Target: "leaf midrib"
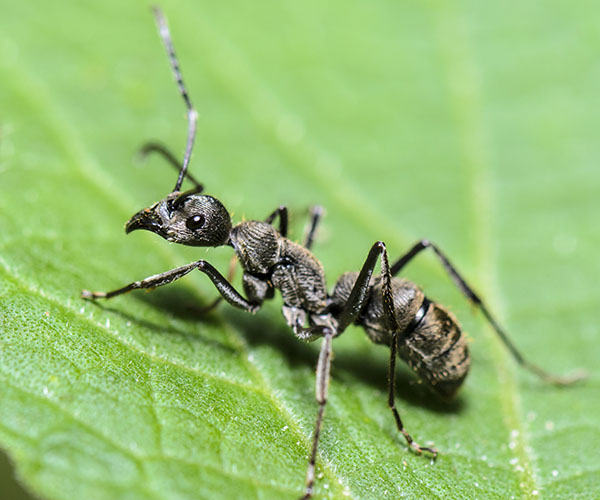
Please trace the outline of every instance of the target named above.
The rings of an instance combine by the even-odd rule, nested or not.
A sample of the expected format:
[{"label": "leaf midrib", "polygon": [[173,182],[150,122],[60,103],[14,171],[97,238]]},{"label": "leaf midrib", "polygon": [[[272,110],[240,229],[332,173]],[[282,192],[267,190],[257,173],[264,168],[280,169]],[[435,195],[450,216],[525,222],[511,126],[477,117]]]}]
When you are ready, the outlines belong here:
[{"label": "leaf midrib", "polygon": [[[476,267],[487,284],[487,299],[493,298],[494,310],[504,311],[498,280],[498,267],[493,257],[492,242],[498,239],[492,236],[491,227],[496,227],[491,215],[490,207],[494,204],[490,180],[491,160],[486,152],[489,148],[487,143],[488,133],[482,110],[483,90],[474,58],[472,44],[467,31],[464,17],[458,18],[458,10],[450,12],[446,9],[441,9],[441,17],[435,20],[434,37],[444,60],[448,80],[449,96],[452,102],[458,130],[463,137],[461,144],[464,150],[466,178],[472,180],[471,194],[474,240],[478,243],[473,253],[476,257]],[[518,483],[524,495],[531,496],[533,491],[540,491],[539,480],[535,472],[530,438],[523,422],[517,383],[505,349],[488,324],[488,337],[493,337],[487,345],[494,354],[493,358],[496,371],[503,383],[498,387],[508,435],[517,430],[517,435],[511,435],[517,446],[509,450],[522,466],[521,479]],[[442,38],[452,33],[455,44],[444,44]],[[464,93],[465,87],[471,91],[467,98]]]}]

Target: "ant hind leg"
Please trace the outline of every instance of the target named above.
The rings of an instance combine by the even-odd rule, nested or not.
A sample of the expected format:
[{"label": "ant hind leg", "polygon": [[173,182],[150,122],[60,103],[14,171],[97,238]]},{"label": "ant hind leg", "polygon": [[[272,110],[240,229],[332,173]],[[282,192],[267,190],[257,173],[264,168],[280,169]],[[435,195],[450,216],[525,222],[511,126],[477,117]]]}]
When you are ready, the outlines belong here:
[{"label": "ant hind leg", "polygon": [[442,251],[435,245],[429,241],[424,239],[416,243],[406,254],[401,257],[391,266],[390,271],[391,276],[395,276],[415,257],[422,251],[428,248],[432,250],[454,283],[467,299],[482,311],[483,315],[519,365],[525,369],[535,374],[545,381],[557,385],[568,385],[573,383],[586,377],[586,373],[580,370],[569,376],[560,377],[552,374],[544,370],[540,367],[526,360],[510,339],[504,330],[496,320],[480,297],[475,292],[472,287],[468,284]]}]

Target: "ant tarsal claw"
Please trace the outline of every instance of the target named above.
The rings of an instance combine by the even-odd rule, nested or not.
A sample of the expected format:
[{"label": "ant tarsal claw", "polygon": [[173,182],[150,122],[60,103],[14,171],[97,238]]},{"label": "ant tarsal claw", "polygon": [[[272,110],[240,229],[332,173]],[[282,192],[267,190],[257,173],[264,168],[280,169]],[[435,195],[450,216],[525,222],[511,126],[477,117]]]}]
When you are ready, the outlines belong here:
[{"label": "ant tarsal claw", "polygon": [[94,300],[100,298],[106,298],[107,293],[101,292],[92,292],[88,290],[82,290],[81,294],[81,298],[87,300]]},{"label": "ant tarsal claw", "polygon": [[437,457],[439,452],[436,448],[424,447],[413,441],[411,441],[408,445],[411,450],[418,455],[421,455],[426,452],[432,455],[432,460],[435,460]]}]

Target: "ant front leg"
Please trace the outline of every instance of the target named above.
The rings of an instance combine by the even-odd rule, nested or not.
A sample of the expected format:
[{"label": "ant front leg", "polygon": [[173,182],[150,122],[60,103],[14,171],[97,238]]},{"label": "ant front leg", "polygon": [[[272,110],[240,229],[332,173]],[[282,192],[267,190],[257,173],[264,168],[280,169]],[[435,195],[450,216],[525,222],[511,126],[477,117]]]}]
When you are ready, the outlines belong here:
[{"label": "ant front leg", "polygon": [[188,264],[163,273],[151,276],[140,281],[133,282],[121,288],[108,292],[91,292],[87,290],[82,291],[81,297],[85,299],[109,299],[136,289],[151,289],[171,283],[181,278],[196,269],[207,275],[211,280],[221,295],[227,302],[233,306],[246,311],[254,313],[260,308],[260,304],[254,304],[247,301],[209,262],[200,259],[199,261]]},{"label": "ant front leg", "polygon": [[[265,223],[272,224],[278,216],[279,218],[279,233],[285,238],[287,234],[288,222],[288,215],[287,206],[281,205],[268,216],[265,220]],[[215,309],[220,303],[224,296],[219,296],[210,303],[200,309],[200,313],[205,314]],[[231,282],[233,280],[235,273],[235,266],[237,261],[237,257],[235,254],[230,258],[227,281]],[[145,147],[151,148],[151,150],[167,154],[170,155],[170,152],[161,146],[154,143],[148,143]],[[186,175],[192,180],[189,174]]]},{"label": "ant front leg", "polygon": [[90,300],[99,299],[109,299],[136,289],[151,289],[171,283],[183,277],[198,267],[198,261],[190,264],[183,266],[158,274],[146,278],[140,281],[136,281],[118,289],[107,292],[91,292],[87,290],[83,290],[81,294],[81,298]]},{"label": "ant front leg", "polygon": [[492,315],[487,307],[481,299],[474,291],[472,287],[468,284],[442,251],[434,244],[425,239],[416,243],[405,255],[400,258],[391,266],[390,271],[391,275],[394,276],[401,271],[403,267],[407,264],[423,250],[430,248],[442,264],[442,265],[457,287],[463,294],[470,301],[481,310],[484,316],[498,336],[507,348],[519,365],[538,376],[545,381],[557,385],[567,385],[573,383],[586,377],[586,373],[581,370],[570,376],[562,377],[556,376],[547,372],[538,366],[526,360],[509,338],[507,334]]},{"label": "ant front leg", "polygon": [[[207,314],[215,309],[220,303],[224,298],[220,295],[213,300],[213,301],[206,305],[196,309],[198,313],[203,314]],[[237,259],[237,255],[233,254],[229,262],[227,277],[227,281],[231,283],[233,281],[235,274]]]}]

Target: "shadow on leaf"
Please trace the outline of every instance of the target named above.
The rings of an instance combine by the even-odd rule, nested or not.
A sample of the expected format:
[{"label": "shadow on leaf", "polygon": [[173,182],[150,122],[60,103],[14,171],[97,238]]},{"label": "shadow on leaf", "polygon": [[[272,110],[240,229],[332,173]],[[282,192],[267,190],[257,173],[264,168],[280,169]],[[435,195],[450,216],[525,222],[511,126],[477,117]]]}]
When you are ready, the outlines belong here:
[{"label": "shadow on leaf", "polygon": [[[162,290],[155,294],[144,293],[136,293],[132,295],[137,299],[180,319],[202,322],[206,324],[217,325],[221,323],[215,315],[203,313],[193,306],[193,298],[191,294],[178,290],[168,291]],[[117,315],[125,320],[136,324],[146,329],[160,334],[175,335],[180,336],[190,342],[196,342],[200,341],[208,345],[234,353],[238,352],[224,343],[203,338],[196,332],[192,332],[169,325],[161,324],[147,320],[140,316],[128,312],[125,307],[120,308],[115,304],[96,300],[89,302],[104,311]]]},{"label": "shadow on leaf", "polygon": [[13,500],[34,500],[37,498],[28,492],[21,486],[20,481],[17,480],[13,464],[8,455],[1,450],[0,451],[0,493],[2,493],[2,498]]},{"label": "shadow on leaf", "polygon": [[[179,319],[215,325],[219,325],[223,319],[243,335],[246,342],[251,346],[274,346],[285,358],[290,367],[303,366],[315,368],[318,354],[310,345],[295,338],[292,332],[283,320],[276,322],[264,312],[253,316],[229,307],[226,303],[219,306],[219,312],[215,313],[216,308],[207,312],[205,304],[198,304],[198,299],[184,287],[173,287],[168,290],[163,289],[150,293],[134,293],[136,298]],[[335,358],[332,376],[347,383],[366,383],[384,393],[383,404],[387,399],[388,362],[370,351],[338,353]],[[464,408],[464,402],[460,397],[447,401],[443,400],[420,382],[410,370],[404,367],[401,361],[397,364],[396,377],[396,394],[399,399],[439,413],[458,413]],[[180,335],[191,341],[201,341],[234,352],[223,343],[201,339],[197,333],[190,333],[178,328],[157,324],[131,314],[122,309],[113,308],[98,302],[94,302],[98,307],[156,332],[173,335]],[[376,347],[386,350],[383,346]]]},{"label": "shadow on leaf", "polygon": [[[291,330],[283,321],[275,323],[271,317],[257,315],[253,317],[239,311],[222,309],[223,318],[243,334],[247,342],[252,346],[268,345],[276,347],[283,355],[290,366],[303,366],[316,367],[318,352],[308,344],[295,338]],[[332,377],[348,383],[365,383],[384,392],[383,405],[387,399],[388,359],[382,361],[370,351],[336,353],[333,363]],[[396,374],[396,394],[400,399],[439,413],[458,413],[465,406],[461,397],[448,401],[443,400],[418,381],[415,375],[400,361],[397,365]],[[375,349],[382,349],[388,352],[384,346],[376,346]],[[335,340],[333,346],[335,354]]]}]

